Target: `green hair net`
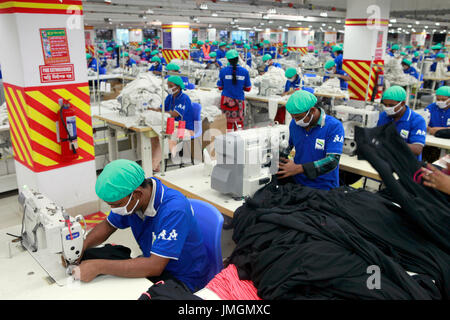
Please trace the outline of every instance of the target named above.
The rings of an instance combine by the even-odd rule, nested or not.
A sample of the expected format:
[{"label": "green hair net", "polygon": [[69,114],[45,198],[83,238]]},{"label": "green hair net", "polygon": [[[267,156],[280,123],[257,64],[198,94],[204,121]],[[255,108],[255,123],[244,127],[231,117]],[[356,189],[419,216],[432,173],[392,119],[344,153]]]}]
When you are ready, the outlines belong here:
[{"label": "green hair net", "polygon": [[176,65],[178,64],[173,63],[169,63],[168,65],[167,63],[166,69],[169,71],[178,71],[180,70],[180,66]]},{"label": "green hair net", "polygon": [[291,114],[298,114],[303,113],[309,110],[310,109],[317,103],[317,99],[315,95],[307,91],[301,90],[294,92],[289,99],[286,104],[286,110]]},{"label": "green hair net", "polygon": [[140,186],[145,179],[145,175],[144,171],[136,162],[124,159],[118,159],[120,160],[115,160],[106,165],[96,181],[95,190],[96,193],[99,198],[107,202],[115,202],[131,194],[136,188]]},{"label": "green hair net", "polygon": [[341,51],[343,50],[341,46],[336,45],[332,47],[332,52]]},{"label": "green hair net", "polygon": [[88,53],[86,55],[86,59],[88,59],[92,58],[92,55]]},{"label": "green hair net", "polygon": [[213,52],[209,54],[209,56],[214,58],[215,56],[216,58],[217,54],[216,52]]},{"label": "green hair net", "polygon": [[394,44],[391,48],[391,50],[399,50],[400,48],[398,44]]},{"label": "green hair net", "polygon": [[445,59],[445,57],[446,57],[444,53],[440,53],[436,55],[436,58],[441,58]]},{"label": "green hair net", "polygon": [[157,50],[153,50],[151,53],[151,55],[154,55],[159,53],[159,51]]},{"label": "green hair net", "polygon": [[266,54],[262,57],[262,61],[265,62],[269,60],[273,59],[271,55],[270,54]]},{"label": "green hair net", "polygon": [[156,62],[160,63],[161,61],[161,60],[158,56],[154,56],[151,58],[151,62]]},{"label": "green hair net", "polygon": [[335,66],[336,64],[334,60],[329,60],[325,63],[324,68],[325,70],[329,69]]},{"label": "green hair net", "polygon": [[450,86],[443,86],[439,87],[436,91],[436,96],[443,96],[450,97]]},{"label": "green hair net", "polygon": [[399,86],[391,86],[384,92],[382,96],[382,100],[388,100],[401,101],[405,101],[406,99],[406,90]]},{"label": "green hair net", "polygon": [[401,52],[400,55],[406,56],[408,54],[405,52]]},{"label": "green hair net", "polygon": [[403,63],[408,65],[409,67],[412,63],[413,62],[407,59],[403,59],[402,62]]},{"label": "green hair net", "polygon": [[294,68],[288,68],[285,72],[285,76],[286,78],[290,78],[294,77],[297,73],[297,70]]},{"label": "green hair net", "polygon": [[231,50],[226,53],[226,57],[228,60],[236,58],[239,56],[238,52],[235,50]]},{"label": "green hair net", "polygon": [[178,86],[182,89],[185,89],[184,83],[181,77],[179,76],[170,76],[167,81],[173,83]]}]

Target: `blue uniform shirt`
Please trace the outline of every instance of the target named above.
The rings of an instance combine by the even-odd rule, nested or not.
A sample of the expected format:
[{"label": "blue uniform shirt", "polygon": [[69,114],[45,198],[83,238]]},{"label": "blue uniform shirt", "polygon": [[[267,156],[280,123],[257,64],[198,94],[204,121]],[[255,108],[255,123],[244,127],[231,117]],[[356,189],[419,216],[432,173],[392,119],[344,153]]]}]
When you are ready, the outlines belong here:
[{"label": "blue uniform shirt", "polygon": [[222,96],[223,95],[230,98],[241,100],[245,100],[244,92],[244,88],[251,88],[251,85],[249,73],[246,69],[238,65],[237,67],[236,74],[237,81],[234,85],[232,81],[233,77],[233,66],[228,66],[221,69],[219,75],[219,79],[216,86],[223,88]]},{"label": "blue uniform shirt", "polygon": [[226,56],[226,51],[219,49],[216,51],[217,57],[216,55],[217,60],[220,59],[225,58]]},{"label": "blue uniform shirt", "polygon": [[125,66],[130,67],[133,65],[137,64],[135,60],[130,58],[125,64]]},{"label": "blue uniform shirt", "polygon": [[415,68],[410,66],[408,69],[402,71],[406,74],[408,74],[416,78],[417,79],[419,78],[419,74]]},{"label": "blue uniform shirt", "polygon": [[148,71],[153,71],[162,72],[162,64],[160,63],[159,62],[158,66],[154,67],[156,66],[152,65],[151,66]]},{"label": "blue uniform shirt", "polygon": [[[406,106],[406,110],[400,120],[395,122],[395,124],[397,131],[407,144],[419,144],[423,146],[425,145],[426,136],[427,128],[426,123],[423,117]],[[395,120],[386,114],[386,112],[382,112],[379,117],[378,121],[377,126],[382,126]],[[418,155],[418,160],[421,160],[422,156]]]},{"label": "blue uniform shirt", "polygon": [[[293,118],[288,128],[290,133],[289,141],[289,145],[295,147],[295,153],[294,162],[297,164],[304,164],[320,160],[326,158],[327,154],[342,154],[345,134],[343,126],[341,122],[333,117],[325,114],[322,109],[319,122],[316,126],[308,131],[296,124]],[[328,190],[334,188],[339,187],[339,166],[332,171],[320,176],[313,180],[309,179],[305,174],[299,174],[294,176],[295,181],[299,184],[318,189]]]},{"label": "blue uniform shirt", "polygon": [[188,200],[179,192],[164,185],[156,178],[149,179],[153,185],[152,197],[144,214],[135,212],[129,215],[123,216],[111,212],[107,219],[110,224],[116,228],[123,229],[130,227],[136,240],[139,245],[144,257],[149,257],[153,254],[170,259],[165,269],[176,278],[184,283],[193,291],[203,288],[207,283],[208,262],[206,248],[191,206]]},{"label": "blue uniform shirt", "polygon": [[180,115],[174,119],[177,121],[183,120],[186,121],[186,129],[194,130],[194,125],[192,113],[193,113],[192,105],[189,96],[182,92],[180,92],[177,96],[169,95],[166,97],[164,107],[165,105],[165,111],[175,111]]},{"label": "blue uniform shirt", "polygon": [[92,69],[96,71],[97,69],[97,62],[96,58],[92,58],[91,62],[88,64],[88,68]]},{"label": "blue uniform shirt", "polygon": [[[275,62],[271,65],[271,66],[279,68],[282,68],[280,64]],[[270,66],[266,66],[264,70],[264,72],[267,72]]]},{"label": "blue uniform shirt", "polygon": [[336,64],[336,69],[338,70],[342,70],[343,58],[343,54],[341,54],[337,56],[334,60]]},{"label": "blue uniform shirt", "polygon": [[301,85],[302,86],[302,90],[308,91],[309,92],[314,93],[314,89],[312,88],[307,87],[303,86],[303,81],[301,84],[301,78],[297,75],[295,80],[293,82],[289,80],[287,80],[285,86],[285,91],[283,92],[287,92],[291,90],[291,88],[294,89],[299,89]]},{"label": "blue uniform shirt", "polygon": [[430,111],[431,118],[430,116],[430,121],[428,125],[430,127],[450,127],[450,108],[444,109],[440,109],[437,105],[436,103],[433,103],[426,107],[426,110]]}]

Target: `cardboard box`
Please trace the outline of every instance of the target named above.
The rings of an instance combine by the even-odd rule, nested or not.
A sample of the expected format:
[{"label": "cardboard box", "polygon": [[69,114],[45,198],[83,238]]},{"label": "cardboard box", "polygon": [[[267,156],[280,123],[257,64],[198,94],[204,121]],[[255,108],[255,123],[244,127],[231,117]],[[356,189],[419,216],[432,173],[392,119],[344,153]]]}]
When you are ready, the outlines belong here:
[{"label": "cardboard box", "polygon": [[226,134],[227,130],[227,122],[225,114],[220,114],[222,115],[216,116],[213,122],[209,122],[208,119],[204,119],[202,123],[202,157],[203,155],[203,149],[207,148],[208,151],[212,159],[215,159],[214,141],[215,137],[221,135]]},{"label": "cardboard box", "polygon": [[122,92],[123,87],[122,83],[118,80],[112,80],[111,82],[110,80],[111,86],[111,92],[109,93],[103,93],[102,96],[102,100],[104,101],[114,99],[116,99],[119,94],[120,96],[121,90]]}]

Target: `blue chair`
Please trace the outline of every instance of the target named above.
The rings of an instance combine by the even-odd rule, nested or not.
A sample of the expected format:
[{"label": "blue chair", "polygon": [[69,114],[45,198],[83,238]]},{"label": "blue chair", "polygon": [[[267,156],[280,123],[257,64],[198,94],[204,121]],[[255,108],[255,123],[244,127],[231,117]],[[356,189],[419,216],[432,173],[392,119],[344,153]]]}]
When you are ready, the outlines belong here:
[{"label": "blue chair", "polygon": [[194,211],[194,215],[201,231],[206,248],[210,267],[208,274],[208,282],[223,269],[221,242],[221,237],[223,222],[224,220],[222,215],[217,208],[206,202],[194,199],[189,199],[190,202]]}]

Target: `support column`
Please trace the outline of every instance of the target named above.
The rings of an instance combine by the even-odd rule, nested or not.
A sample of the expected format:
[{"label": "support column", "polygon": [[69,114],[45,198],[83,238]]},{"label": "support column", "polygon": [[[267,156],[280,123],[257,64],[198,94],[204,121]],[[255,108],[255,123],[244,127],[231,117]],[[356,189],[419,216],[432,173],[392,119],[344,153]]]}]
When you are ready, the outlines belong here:
[{"label": "support column", "polygon": [[446,49],[450,49],[450,33],[447,33],[445,41],[445,46],[448,48]]},{"label": "support column", "polygon": [[169,64],[172,59],[180,59],[184,60],[189,58],[190,32],[189,23],[179,22],[174,22],[171,24],[162,25],[162,42],[163,48],[162,52],[165,59]]},{"label": "support column", "polygon": [[207,29],[207,40],[211,41],[212,42],[217,40],[216,37],[216,29],[214,28],[210,28],[212,29]]},{"label": "support column", "polygon": [[[99,211],[99,202],[95,192],[96,172],[87,70],[82,1],[71,1],[67,4],[56,1],[42,6],[40,2],[22,1],[10,1],[0,6],[0,36],[2,43],[0,50],[11,138],[13,147],[17,179],[19,191],[25,185],[45,195],[60,205],[64,206],[70,214],[91,214]],[[78,139],[78,158],[68,161],[63,161],[58,135],[57,123],[60,107],[57,101],[62,98],[70,101],[76,118],[76,132]]]},{"label": "support column", "polygon": [[310,32],[309,28],[295,27],[291,27],[293,28],[288,28],[288,50],[291,51],[298,51],[302,53],[302,54],[306,54],[310,38]]},{"label": "support column", "polygon": [[333,31],[328,31],[324,32],[324,40],[325,44],[329,43],[331,46],[336,45],[337,41],[337,32]]},{"label": "support column", "polygon": [[415,47],[420,46],[422,49],[425,45],[426,34],[425,32],[421,32],[419,33],[412,33],[411,36],[411,42],[410,44]]},{"label": "support column", "polygon": [[129,43],[133,45],[137,45],[142,42],[143,42],[143,33],[142,29],[132,29],[130,30],[129,31]]},{"label": "support column", "polygon": [[[384,64],[384,60],[388,31],[390,0],[347,0],[347,16],[345,25],[345,29],[343,65],[343,70],[353,78],[349,83],[349,92],[351,103],[356,106],[363,106],[365,100],[370,101],[374,90],[376,73]],[[374,99],[382,98],[380,91]]]}]

